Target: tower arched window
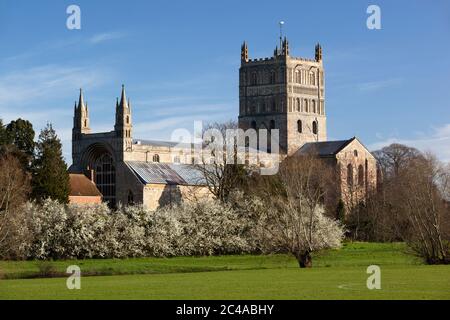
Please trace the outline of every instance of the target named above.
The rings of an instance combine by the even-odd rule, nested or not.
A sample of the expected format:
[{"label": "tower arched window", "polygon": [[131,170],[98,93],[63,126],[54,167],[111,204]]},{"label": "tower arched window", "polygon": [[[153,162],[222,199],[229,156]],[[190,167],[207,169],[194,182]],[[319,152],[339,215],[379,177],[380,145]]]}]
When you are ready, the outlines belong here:
[{"label": "tower arched window", "polygon": [[276,108],[277,107],[275,99],[272,101],[272,110],[270,111],[275,112],[277,111]]},{"label": "tower arched window", "polygon": [[318,132],[318,125],[317,121],[313,121],[312,126],[312,128],[313,134],[317,134]]},{"label": "tower arched window", "polygon": [[304,104],[305,112],[309,112],[309,103],[307,99],[304,99]]},{"label": "tower arched window", "polygon": [[361,185],[361,187],[365,185],[365,178],[363,165],[359,165],[358,170],[358,183],[360,187]]},{"label": "tower arched window", "polygon": [[315,85],[315,74],[314,72],[310,72],[309,77],[310,75],[309,83],[310,81],[310,85]]},{"label": "tower arched window", "polygon": [[296,110],[297,112],[301,112],[301,100],[302,99],[298,98],[296,100]]},{"label": "tower arched window", "polygon": [[275,129],[275,122],[276,121],[272,120],[270,122],[270,130],[271,130]]},{"label": "tower arched window", "polygon": [[256,121],[252,121],[251,124],[251,128],[255,130],[257,129],[257,126]]},{"label": "tower arched window", "polygon": [[276,82],[275,76],[275,72],[273,71],[271,71],[270,74],[270,84],[275,84]]},{"label": "tower arched window", "polygon": [[153,162],[159,163],[160,161],[160,156],[158,154],[154,154],[156,155],[153,155]]},{"label": "tower arched window", "polygon": [[127,114],[126,119],[126,124],[129,124],[129,117]]},{"label": "tower arched window", "polygon": [[315,113],[317,112],[316,107],[316,101],[314,100],[312,100],[312,112]]},{"label": "tower arched window", "polygon": [[350,164],[348,164],[347,169],[347,184],[349,187],[353,186],[353,166]]},{"label": "tower arched window", "polygon": [[300,133],[302,133],[302,122],[303,121],[299,120],[297,122],[297,131]]},{"label": "tower arched window", "polygon": [[255,72],[254,71],[251,75],[251,85],[257,85],[257,73]]}]

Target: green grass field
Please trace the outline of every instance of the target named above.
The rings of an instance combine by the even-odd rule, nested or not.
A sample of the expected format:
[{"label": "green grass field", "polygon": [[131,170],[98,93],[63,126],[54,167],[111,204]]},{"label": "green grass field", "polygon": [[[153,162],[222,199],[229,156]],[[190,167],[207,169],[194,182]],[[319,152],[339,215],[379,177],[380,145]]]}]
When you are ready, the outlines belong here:
[{"label": "green grass field", "polygon": [[[299,269],[295,260],[288,255],[252,256],[184,257],[167,259],[155,258],[57,261],[43,264],[35,261],[0,262],[0,299],[450,299],[450,266],[427,266],[409,252],[404,244],[351,243],[338,250],[331,250],[314,256],[314,269]],[[81,277],[81,290],[67,290],[66,285],[66,278],[36,278],[45,270],[51,270],[55,275],[63,274],[68,265],[79,265],[84,275],[92,275]],[[367,290],[366,285],[366,267],[374,264],[381,266],[381,290]]]}]

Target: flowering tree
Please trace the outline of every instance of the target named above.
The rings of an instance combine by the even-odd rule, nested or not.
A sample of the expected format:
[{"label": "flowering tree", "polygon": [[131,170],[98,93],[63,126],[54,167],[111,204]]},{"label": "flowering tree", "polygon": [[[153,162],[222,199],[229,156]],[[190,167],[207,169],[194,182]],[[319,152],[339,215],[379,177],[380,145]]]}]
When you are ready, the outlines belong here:
[{"label": "flowering tree", "polygon": [[111,212],[105,204],[81,205],[66,205],[47,198],[41,204],[34,202],[26,204],[23,209],[24,217],[21,225],[30,237],[21,239],[22,257],[36,259],[97,258],[116,258],[154,256],[166,257],[171,256],[206,255],[249,252],[255,250],[247,234],[249,221],[243,216],[237,214],[231,206],[213,199],[190,203],[183,203],[178,206],[166,207],[151,213],[141,206],[123,207]]},{"label": "flowering tree", "polygon": [[256,182],[255,193],[262,201],[260,221],[263,248],[267,251],[278,251],[292,253],[298,261],[300,267],[312,267],[311,253],[322,249],[339,247],[345,232],[338,222],[324,215],[323,202],[327,195],[326,193],[332,183],[333,172],[327,165],[312,155],[299,157],[287,158],[280,168],[278,175],[271,177],[259,177]]}]

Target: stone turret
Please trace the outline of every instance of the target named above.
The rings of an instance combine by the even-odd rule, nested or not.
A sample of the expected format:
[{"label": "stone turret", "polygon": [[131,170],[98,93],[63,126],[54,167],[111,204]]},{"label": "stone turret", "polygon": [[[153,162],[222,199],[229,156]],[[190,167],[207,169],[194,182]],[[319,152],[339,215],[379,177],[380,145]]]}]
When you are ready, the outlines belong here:
[{"label": "stone turret", "polygon": [[116,100],[116,120],[114,128],[117,137],[123,139],[123,145],[124,151],[131,149],[132,145],[132,127],[131,110],[131,106],[128,99],[128,102],[127,100],[124,85],[122,85],[122,89],[120,101]]},{"label": "stone turret", "polygon": [[87,104],[85,104],[82,89],[80,89],[78,104],[75,102],[74,110],[74,114],[73,121],[74,119],[73,128],[73,137],[76,141],[81,138],[81,134],[87,134],[91,132],[89,125],[89,116]]}]

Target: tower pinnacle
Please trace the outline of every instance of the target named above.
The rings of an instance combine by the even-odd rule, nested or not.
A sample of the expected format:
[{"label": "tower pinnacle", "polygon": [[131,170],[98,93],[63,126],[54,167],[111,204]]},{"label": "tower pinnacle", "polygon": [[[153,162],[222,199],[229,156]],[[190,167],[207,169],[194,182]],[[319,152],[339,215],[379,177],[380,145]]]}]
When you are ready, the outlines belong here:
[{"label": "tower pinnacle", "polygon": [[241,62],[248,62],[249,59],[248,54],[248,47],[246,41],[244,41],[241,47]]},{"label": "tower pinnacle", "polygon": [[320,44],[318,42],[315,48],[315,59],[317,62],[322,61],[322,48]]}]

